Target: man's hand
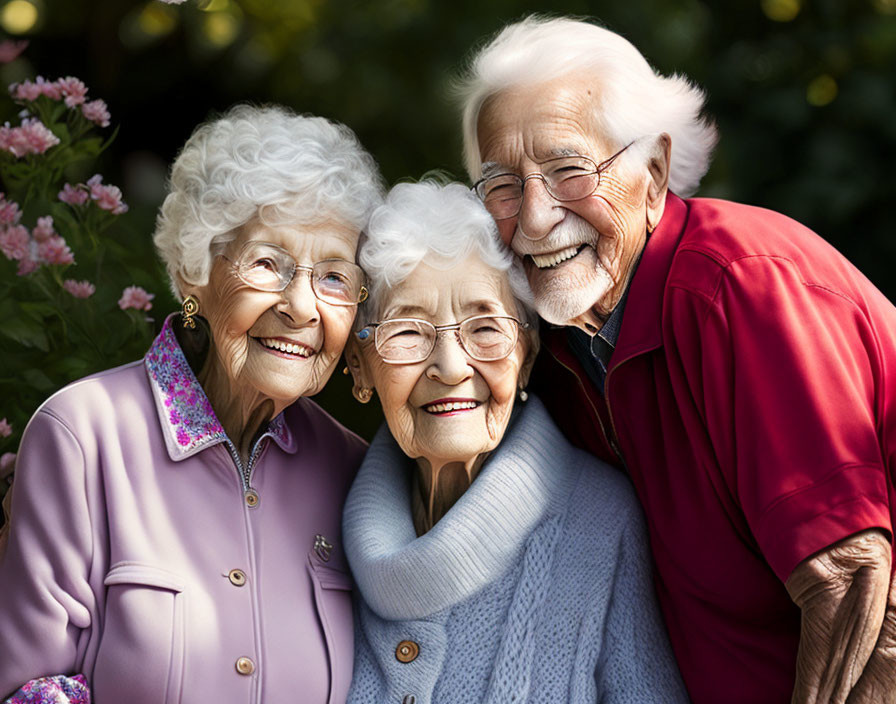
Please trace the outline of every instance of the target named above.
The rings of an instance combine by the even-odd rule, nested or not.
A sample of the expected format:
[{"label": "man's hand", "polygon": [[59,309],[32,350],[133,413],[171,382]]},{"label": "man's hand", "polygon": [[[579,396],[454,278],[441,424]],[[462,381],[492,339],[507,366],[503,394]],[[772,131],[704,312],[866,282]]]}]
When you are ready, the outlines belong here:
[{"label": "man's hand", "polygon": [[[800,563],[785,583],[788,593],[802,611],[796,682],[791,704],[877,704],[896,701],[896,693],[892,684],[896,662],[896,596],[890,590],[891,547],[883,531],[873,528],[850,536]],[[887,628],[881,629],[887,611]],[[883,650],[877,650],[879,634]],[[849,694],[858,681],[856,691]]]},{"label": "man's hand", "polygon": [[896,575],[890,585],[885,616],[875,648],[859,679],[847,700],[847,704],[896,704]]}]

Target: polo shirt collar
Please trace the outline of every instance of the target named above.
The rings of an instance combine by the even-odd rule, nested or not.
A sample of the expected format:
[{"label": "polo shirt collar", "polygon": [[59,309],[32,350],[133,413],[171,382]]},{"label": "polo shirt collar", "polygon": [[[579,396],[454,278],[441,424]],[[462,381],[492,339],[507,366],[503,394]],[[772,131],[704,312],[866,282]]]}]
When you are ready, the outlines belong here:
[{"label": "polo shirt collar", "polygon": [[[155,402],[161,428],[169,456],[174,461],[183,460],[206,448],[222,443],[232,444],[216,416],[211,404],[188,362],[176,338],[173,328],[177,313],[167,317],[159,334],[144,357],[144,363]],[[281,413],[272,420],[262,435],[254,442],[255,446],[268,436],[285,452],[293,454],[297,451],[297,444]]]},{"label": "polo shirt collar", "polygon": [[631,357],[662,346],[662,314],[665,286],[675,253],[687,222],[689,209],[686,202],[671,192],[667,193],[663,217],[648,240],[629,288],[621,330],[613,357],[616,364]]},{"label": "polo shirt collar", "polygon": [[[662,311],[665,286],[675,253],[686,225],[689,211],[687,203],[670,191],[667,195],[663,217],[647,241],[636,271],[626,293],[625,308],[613,355],[613,360],[623,360],[662,346]],[[542,326],[542,335],[545,345],[553,355],[568,365],[580,366],[568,348],[567,328]]]}]

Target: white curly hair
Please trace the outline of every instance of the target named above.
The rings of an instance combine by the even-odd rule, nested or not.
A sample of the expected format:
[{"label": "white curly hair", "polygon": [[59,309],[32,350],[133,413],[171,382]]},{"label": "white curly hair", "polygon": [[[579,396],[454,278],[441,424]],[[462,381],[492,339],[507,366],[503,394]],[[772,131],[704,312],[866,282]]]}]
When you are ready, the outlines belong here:
[{"label": "white curly hair", "polygon": [[348,127],[320,117],[300,115],[278,106],[259,107],[241,103],[218,118],[200,125],[187,141],[172,166],[167,197],[161,206],[153,238],[156,248],[166,265],[175,297],[181,298],[180,284],[206,285],[214,257],[237,235],[239,228],[255,218],[272,225],[312,223],[330,219],[362,230],[372,211],[382,200],[384,189],[377,165]]},{"label": "white curly hair", "polygon": [[708,168],[718,134],[715,125],[701,115],[705,97],[703,92],[682,75],[664,76],[654,71],[640,52],[625,38],[593,23],[565,17],[555,18],[533,15],[505,27],[490,41],[474,54],[464,75],[456,82],[455,89],[461,101],[465,165],[472,180],[481,177],[481,158],[477,136],[477,127],[481,108],[490,97],[510,87],[535,85],[568,74],[590,74],[599,88],[595,116],[604,134],[620,148],[642,137],[669,133],[671,140],[670,189],[680,196],[692,195]]},{"label": "white curly hair", "polygon": [[359,248],[358,260],[368,277],[369,299],[359,308],[355,329],[360,329],[374,321],[389,290],[399,284],[421,263],[440,269],[451,269],[474,252],[490,267],[507,275],[521,319],[537,329],[538,317],[534,310],[533,297],[525,274],[520,263],[500,240],[494,221],[477,196],[467,187],[459,183],[445,183],[430,178],[414,183],[400,183],[390,190],[383,204],[373,212]]}]

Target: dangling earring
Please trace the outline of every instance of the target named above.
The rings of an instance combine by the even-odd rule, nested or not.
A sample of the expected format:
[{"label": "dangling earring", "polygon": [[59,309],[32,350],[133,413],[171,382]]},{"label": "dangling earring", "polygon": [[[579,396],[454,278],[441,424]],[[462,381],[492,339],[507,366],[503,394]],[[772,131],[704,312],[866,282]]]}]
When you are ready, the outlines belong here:
[{"label": "dangling earring", "polygon": [[194,316],[198,314],[200,308],[198,299],[192,295],[187,295],[184,299],[182,305],[182,311],[183,327],[187,329],[195,329],[196,325],[194,318]]},{"label": "dangling earring", "polygon": [[373,395],[373,391],[371,388],[363,387],[357,390],[356,395],[357,400],[362,403],[366,403],[369,402]]},{"label": "dangling earring", "polygon": [[518,391],[518,397],[520,401],[524,403],[528,400],[529,396],[528,392],[523,388],[521,387]]}]

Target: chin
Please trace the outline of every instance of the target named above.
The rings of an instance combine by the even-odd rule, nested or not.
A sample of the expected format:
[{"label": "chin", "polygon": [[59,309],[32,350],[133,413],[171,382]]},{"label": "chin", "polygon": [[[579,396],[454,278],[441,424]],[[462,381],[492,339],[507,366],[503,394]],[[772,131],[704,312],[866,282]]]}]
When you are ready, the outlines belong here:
[{"label": "chin", "polygon": [[612,289],[614,283],[606,271],[602,269],[591,272],[589,277],[578,274],[569,275],[561,270],[557,271],[540,271],[534,276],[530,276],[530,284],[535,300],[535,306],[539,315],[547,322],[556,325],[569,325],[595,305],[605,298]]}]

